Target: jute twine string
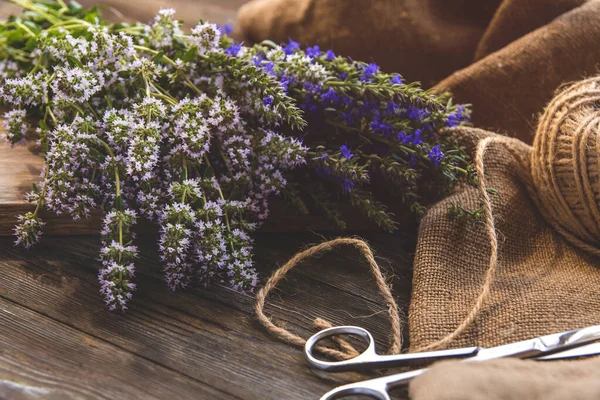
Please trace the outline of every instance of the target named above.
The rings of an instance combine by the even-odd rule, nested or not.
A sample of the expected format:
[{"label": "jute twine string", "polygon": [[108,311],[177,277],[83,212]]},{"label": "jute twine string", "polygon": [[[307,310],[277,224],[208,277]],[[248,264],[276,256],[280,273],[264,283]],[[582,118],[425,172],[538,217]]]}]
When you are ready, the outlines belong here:
[{"label": "jute twine string", "polygon": [[[485,154],[491,144],[498,143],[510,152],[520,166],[519,174],[531,198],[546,221],[559,233],[577,247],[594,255],[600,256],[598,245],[600,236],[600,210],[597,205],[600,198],[600,76],[582,81],[569,87],[558,94],[546,109],[539,122],[533,147],[513,138],[496,135],[486,137],[478,142],[474,159],[478,182],[477,188],[483,204],[483,217],[490,248],[489,262],[481,289],[469,312],[453,332],[430,344],[413,350],[426,351],[444,348],[468,329],[483,309],[490,294],[494,276],[498,265],[498,242],[491,200],[486,183],[484,163]],[[360,249],[369,263],[379,289],[388,305],[393,337],[393,344],[388,353],[398,353],[401,348],[401,328],[397,305],[393,299],[389,285],[385,281],[368,245],[360,239],[340,238],[311,247],[297,254],[274,273],[257,296],[256,311],[259,320],[272,334],[289,343],[302,347],[306,340],[274,324],[263,312],[265,297],[288,272],[299,263],[312,256],[343,244],[350,244]],[[347,358],[357,354],[356,350],[345,341],[338,339],[341,351],[321,347],[320,352],[335,358]],[[314,325],[321,329],[331,325],[327,322],[318,318]],[[454,133],[461,134],[460,128]]]},{"label": "jute twine string", "polygon": [[[352,238],[339,238],[310,247],[294,256],[284,265],[276,270],[256,296],[255,311],[259,321],[269,332],[283,341],[300,347],[307,343],[305,339],[285,329],[274,324],[271,319],[264,314],[265,299],[269,293],[285,276],[289,271],[303,261],[324,252],[340,246],[348,245],[353,246],[359,250],[367,261],[369,265],[379,291],[386,303],[392,330],[392,343],[388,352],[394,354],[400,351],[402,344],[402,332],[398,307],[393,297],[390,286],[386,281],[375,259],[372,251],[366,242],[360,239]],[[347,342],[337,339],[342,351],[322,346],[317,348],[322,354],[338,359],[344,359],[355,356],[359,353]],[[322,329],[332,325],[319,317],[314,323],[315,327]]]}]

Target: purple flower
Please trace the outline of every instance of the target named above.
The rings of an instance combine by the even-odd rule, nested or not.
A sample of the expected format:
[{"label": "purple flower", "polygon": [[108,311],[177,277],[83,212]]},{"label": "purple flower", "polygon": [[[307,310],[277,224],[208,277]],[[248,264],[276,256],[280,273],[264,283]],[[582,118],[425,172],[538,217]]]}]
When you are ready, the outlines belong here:
[{"label": "purple flower", "polygon": [[350,112],[342,112],[342,116],[345,120],[347,125],[350,126],[353,124],[355,119],[352,111],[348,111]]},{"label": "purple flower", "polygon": [[127,309],[126,304],[131,298],[136,287],[131,281],[135,274],[135,269],[133,261],[137,256],[138,252],[136,246],[122,244],[126,241],[131,242],[130,227],[136,223],[137,216],[135,212],[129,209],[122,211],[112,211],[106,214],[102,230],[102,240],[103,246],[100,251],[101,260],[103,268],[98,273],[101,294],[105,297],[105,302],[111,311],[119,307],[123,310]]},{"label": "purple flower", "polygon": [[275,66],[274,63],[270,62],[267,62],[262,65],[263,72],[264,71],[270,75],[274,75],[274,74],[273,70]]},{"label": "purple flower", "polygon": [[348,193],[352,191],[353,190],[355,186],[355,182],[348,178],[341,178],[340,181],[341,184],[344,191],[344,192]]},{"label": "purple flower", "polygon": [[376,63],[371,63],[363,67],[363,71],[361,76],[361,80],[366,82],[371,81],[371,80],[375,74],[379,72],[379,67]]},{"label": "purple flower", "polygon": [[305,52],[306,52],[306,55],[312,58],[316,58],[321,56],[321,52],[319,47],[320,46],[316,45],[312,47],[308,47]]},{"label": "purple flower", "polygon": [[340,98],[337,94],[334,89],[330,88],[329,87],[328,91],[321,95],[321,99],[325,102],[329,102],[335,105],[339,103],[340,102]]},{"label": "purple flower", "polygon": [[345,159],[350,159],[354,156],[351,152],[351,150],[348,146],[344,145],[343,144],[340,148],[340,151],[342,155]]},{"label": "purple flower", "polygon": [[240,51],[242,47],[242,44],[240,43],[236,44],[233,44],[230,46],[225,50],[225,54],[227,54],[235,57],[236,56],[237,56]]},{"label": "purple flower", "polygon": [[229,23],[222,26],[218,26],[219,31],[223,34],[229,36],[233,32],[233,28],[232,24],[229,24]]},{"label": "purple flower", "polygon": [[371,129],[373,129],[374,132],[379,133],[383,135],[388,137],[392,136],[393,125],[388,124],[380,121],[378,117],[375,117],[373,121],[370,125]]},{"label": "purple flower", "polygon": [[397,84],[399,85],[403,83],[401,76],[398,74],[397,74],[389,80],[393,84]]},{"label": "purple flower", "polygon": [[274,97],[269,95],[263,98],[263,104],[266,106],[271,106],[273,103]]},{"label": "purple flower", "polygon": [[448,119],[446,123],[447,128],[448,127],[453,127],[457,126],[462,122],[468,119],[464,114],[465,106],[460,106],[458,107],[456,112],[448,115]]},{"label": "purple flower", "polygon": [[423,140],[421,138],[421,132],[423,132],[419,129],[416,129],[413,134],[411,142],[415,145],[419,145],[423,144]]},{"label": "purple flower", "polygon": [[290,39],[288,44],[283,48],[284,53],[288,55],[292,54],[300,50],[300,44],[291,39]]},{"label": "purple flower", "polygon": [[25,134],[27,133],[29,126],[25,121],[26,111],[18,109],[13,110],[9,111],[4,114],[4,122],[5,134],[3,135],[9,143],[13,146],[17,144],[25,145]]},{"label": "purple flower", "polygon": [[289,86],[292,82],[292,79],[288,77],[284,76],[282,76],[279,81],[283,89],[283,90],[287,92]]},{"label": "purple flower", "polygon": [[432,147],[432,148],[428,155],[428,157],[434,166],[439,167],[441,162],[444,158],[444,154],[442,153],[440,149],[440,145],[439,144]]},{"label": "purple flower", "polygon": [[336,56],[334,52],[331,50],[327,50],[325,57],[325,58],[327,61],[331,61],[335,60]]},{"label": "purple flower", "polygon": [[18,217],[19,223],[14,229],[14,233],[16,237],[15,245],[21,245],[27,249],[40,241],[42,234],[42,229],[45,224],[39,217],[35,216],[31,211]]},{"label": "purple flower", "polygon": [[264,58],[263,54],[259,53],[257,55],[253,57],[253,60],[254,66],[261,68],[262,68],[262,63],[264,59]]},{"label": "purple flower", "polygon": [[416,121],[421,121],[426,118],[429,117],[430,113],[427,109],[423,109],[409,105],[406,109],[406,114],[408,118]]}]

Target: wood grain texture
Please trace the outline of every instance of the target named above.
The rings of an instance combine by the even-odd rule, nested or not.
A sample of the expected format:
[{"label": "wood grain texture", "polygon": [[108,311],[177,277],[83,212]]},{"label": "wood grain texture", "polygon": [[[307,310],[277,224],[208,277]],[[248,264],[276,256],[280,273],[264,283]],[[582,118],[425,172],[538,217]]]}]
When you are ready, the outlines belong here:
[{"label": "wood grain texture", "polygon": [[[206,290],[195,289],[173,293],[164,285],[154,249],[156,237],[146,234],[139,241],[141,258],[137,265],[138,289],[127,313],[111,313],[103,307],[96,282],[98,238],[83,236],[46,238],[37,248],[29,251],[14,247],[8,237],[0,240],[0,398],[70,398],[285,399],[314,399],[345,379],[360,379],[356,374],[318,377],[308,370],[301,351],[272,339],[255,320],[252,314],[253,298],[222,287]],[[320,315],[335,324],[358,324],[372,331],[382,352],[386,347],[389,328],[384,305],[378,296],[367,267],[356,252],[349,250],[335,252],[302,264],[271,297],[267,310],[274,319],[303,336],[310,336],[312,319]],[[389,274],[394,273],[393,283],[401,308],[405,309],[410,291],[410,247],[403,238],[385,235],[371,236],[371,244],[379,253],[382,266]],[[308,234],[264,234],[258,236],[256,261],[263,277],[307,243],[322,241],[321,237]]]}]

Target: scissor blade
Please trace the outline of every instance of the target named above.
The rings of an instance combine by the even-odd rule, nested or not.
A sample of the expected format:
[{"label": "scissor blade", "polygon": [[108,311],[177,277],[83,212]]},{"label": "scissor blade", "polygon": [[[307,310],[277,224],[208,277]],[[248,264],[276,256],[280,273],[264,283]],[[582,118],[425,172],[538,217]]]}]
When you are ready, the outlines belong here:
[{"label": "scissor blade", "polygon": [[534,358],[535,360],[544,361],[572,358],[593,356],[600,354],[600,342],[595,342],[593,343],[573,348],[563,351],[539,357]]}]

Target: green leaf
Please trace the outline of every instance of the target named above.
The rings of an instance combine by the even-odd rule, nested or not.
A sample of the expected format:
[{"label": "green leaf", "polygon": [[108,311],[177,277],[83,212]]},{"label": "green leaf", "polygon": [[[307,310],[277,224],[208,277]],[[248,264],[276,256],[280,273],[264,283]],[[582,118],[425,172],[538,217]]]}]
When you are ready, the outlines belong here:
[{"label": "green leaf", "polygon": [[74,0],[71,0],[68,5],[68,8],[73,11],[78,11],[82,9],[83,8],[81,4]]},{"label": "green leaf", "polygon": [[105,160],[105,156],[98,150],[94,148],[91,148],[90,151],[90,156],[93,160],[101,163],[102,162]]},{"label": "green leaf", "polygon": [[47,131],[48,129],[48,127],[46,123],[42,120],[40,120],[39,124],[39,128],[40,127],[42,131]]},{"label": "green leaf", "polygon": [[164,54],[165,53],[161,51],[152,58],[152,60],[153,62],[158,64],[159,63],[162,61]]},{"label": "green leaf", "polygon": [[39,194],[40,192],[40,190],[38,186],[34,183],[31,185],[33,185],[33,189],[34,193]]},{"label": "green leaf", "polygon": [[83,68],[83,65],[80,60],[70,55],[67,55],[67,60],[70,66],[74,68],[76,67],[81,68]]},{"label": "green leaf", "polygon": [[196,58],[198,54],[198,48],[196,47],[192,47],[187,51],[181,59],[185,62],[190,62],[196,59]]},{"label": "green leaf", "polygon": [[264,40],[259,44],[266,47],[277,48],[278,45],[274,42],[270,40]]},{"label": "green leaf", "polygon": [[37,35],[38,34],[42,31],[41,27],[37,24],[31,21],[25,20],[27,21],[23,21],[23,24],[26,26]]},{"label": "green leaf", "polygon": [[229,196],[229,200],[235,200],[239,198],[240,196],[240,190],[238,186],[236,185],[235,185]]}]

